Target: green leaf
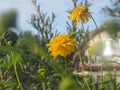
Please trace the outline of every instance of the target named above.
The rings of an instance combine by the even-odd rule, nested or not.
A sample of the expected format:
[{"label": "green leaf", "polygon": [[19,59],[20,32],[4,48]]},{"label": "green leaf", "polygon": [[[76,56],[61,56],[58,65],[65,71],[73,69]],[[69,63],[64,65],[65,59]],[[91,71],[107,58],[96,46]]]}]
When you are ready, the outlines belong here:
[{"label": "green leaf", "polygon": [[12,87],[18,84],[16,83],[18,82],[13,81],[15,82],[11,81],[13,82],[8,82],[4,84],[4,88],[7,88]]},{"label": "green leaf", "polygon": [[72,79],[69,77],[64,78],[60,83],[59,86],[59,90],[73,90],[75,89],[70,89],[74,87]]},{"label": "green leaf", "polygon": [[22,60],[21,56],[19,55],[21,54],[16,54],[18,53],[12,55],[12,63],[16,65],[16,63]]},{"label": "green leaf", "polygon": [[18,47],[8,46],[1,46],[0,49],[2,51],[11,52],[11,51],[19,53],[22,53],[21,49],[17,48]]}]

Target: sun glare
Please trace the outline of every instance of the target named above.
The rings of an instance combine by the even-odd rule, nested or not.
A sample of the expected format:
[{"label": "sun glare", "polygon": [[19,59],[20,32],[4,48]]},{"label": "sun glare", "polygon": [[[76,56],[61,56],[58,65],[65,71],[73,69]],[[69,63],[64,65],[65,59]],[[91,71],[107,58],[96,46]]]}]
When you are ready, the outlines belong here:
[{"label": "sun glare", "polygon": [[107,41],[105,43],[105,48],[104,55],[107,56],[108,55],[112,55],[113,54],[110,43],[111,42]]}]

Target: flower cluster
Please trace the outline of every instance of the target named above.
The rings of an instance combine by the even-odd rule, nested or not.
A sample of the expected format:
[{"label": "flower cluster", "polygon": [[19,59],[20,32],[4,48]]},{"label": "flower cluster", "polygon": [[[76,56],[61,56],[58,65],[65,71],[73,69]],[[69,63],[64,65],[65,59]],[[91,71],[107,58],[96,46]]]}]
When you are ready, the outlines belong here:
[{"label": "flower cluster", "polygon": [[71,11],[70,18],[71,21],[75,21],[77,25],[79,21],[79,20],[83,23],[87,22],[89,20],[90,14],[89,13],[91,12],[88,11],[88,7],[84,5],[82,6],[78,6]]},{"label": "flower cluster", "polygon": [[[60,35],[55,37],[51,40],[49,44],[46,45],[49,47],[48,51],[52,53],[50,54],[55,58],[59,55],[65,57],[70,54],[70,53],[74,51],[75,47],[75,39],[74,39],[70,37],[72,35],[66,34],[62,34],[64,35]],[[90,14],[89,10],[88,12],[88,7],[84,5],[82,6],[78,6],[71,11],[70,18],[71,21],[75,21],[76,24],[78,24],[79,20],[83,23],[84,23],[89,20]]]},{"label": "flower cluster", "polygon": [[51,55],[55,58],[59,55],[65,57],[70,54],[70,53],[74,51],[75,47],[75,39],[70,37],[70,35],[68,34],[64,34],[57,36],[52,39],[49,44],[46,45],[49,46],[49,50],[48,48],[49,52],[51,52]]}]

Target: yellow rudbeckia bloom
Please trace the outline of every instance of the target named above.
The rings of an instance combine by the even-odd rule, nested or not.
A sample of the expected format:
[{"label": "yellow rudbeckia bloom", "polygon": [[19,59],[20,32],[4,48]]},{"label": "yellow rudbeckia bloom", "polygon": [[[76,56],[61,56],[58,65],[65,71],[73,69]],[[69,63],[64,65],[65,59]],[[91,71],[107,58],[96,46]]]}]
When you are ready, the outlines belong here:
[{"label": "yellow rudbeckia bloom", "polygon": [[78,6],[71,11],[70,18],[71,21],[75,21],[77,25],[79,21],[79,20],[83,23],[87,22],[89,19],[90,15],[88,14],[91,12],[88,11],[88,7],[84,5],[82,6]]},{"label": "yellow rudbeckia bloom", "polygon": [[70,35],[68,34],[64,34],[57,36],[51,39],[50,43],[46,45],[48,46],[49,46],[49,47],[48,51],[52,53],[50,54],[55,58],[59,55],[65,57],[70,54],[70,53],[74,51],[75,47],[75,39],[70,37]]}]

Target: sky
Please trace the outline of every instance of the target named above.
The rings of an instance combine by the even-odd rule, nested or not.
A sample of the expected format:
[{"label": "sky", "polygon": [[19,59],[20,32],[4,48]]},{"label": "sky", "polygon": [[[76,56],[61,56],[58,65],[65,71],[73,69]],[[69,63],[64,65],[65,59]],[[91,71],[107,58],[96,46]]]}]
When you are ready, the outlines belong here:
[{"label": "sky", "polygon": [[[20,29],[24,31],[25,30],[29,30],[34,33],[35,32],[36,32],[28,22],[30,20],[31,16],[35,11],[35,9],[31,1],[32,0],[0,0],[0,14],[9,10],[13,8],[15,8],[18,12],[17,25]],[[53,11],[56,15],[56,26],[55,26],[58,31],[62,33],[65,33],[66,31],[66,21],[68,20],[67,17],[69,15],[66,11],[72,8],[72,0],[38,0],[40,4],[42,11],[48,14],[49,16]],[[89,10],[92,12],[92,16],[93,16],[98,26],[100,26],[106,19],[105,15],[102,13],[101,15],[101,8],[105,6],[110,4],[109,0],[90,0],[88,1],[92,3],[92,5]],[[86,27],[89,27],[90,30],[94,30],[96,28],[95,25],[91,19],[90,19],[88,23],[85,24]]]}]

